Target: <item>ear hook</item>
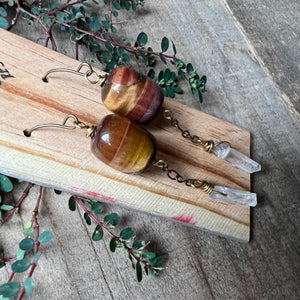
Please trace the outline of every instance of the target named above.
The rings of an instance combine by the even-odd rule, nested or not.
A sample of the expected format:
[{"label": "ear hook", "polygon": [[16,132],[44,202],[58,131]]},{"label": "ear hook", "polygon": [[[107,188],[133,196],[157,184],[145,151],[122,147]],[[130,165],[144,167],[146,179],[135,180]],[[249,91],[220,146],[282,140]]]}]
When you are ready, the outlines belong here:
[{"label": "ear hook", "polygon": [[[51,69],[45,73],[45,74],[42,78],[43,82],[48,82],[47,78],[49,74],[56,72],[67,72],[75,74],[81,76],[85,77],[85,78],[89,83],[94,84],[99,84],[100,86],[104,86],[103,85],[106,80],[108,76],[108,74],[102,75],[97,74],[89,63],[81,63],[76,70],[69,69],[65,68],[59,68]],[[85,72],[81,72],[82,67],[86,67],[88,68]],[[96,76],[96,79],[94,80],[91,79],[91,76]]]},{"label": "ear hook", "polygon": [[[32,132],[40,128],[56,127],[59,128],[71,130],[78,128],[83,129],[87,129],[87,137],[92,136],[93,132],[94,132],[95,126],[89,126],[79,120],[75,115],[70,114],[66,116],[61,124],[51,124],[53,123],[47,124],[43,124],[37,125],[29,129],[25,129],[23,132],[26,137],[30,137]],[[74,121],[73,122],[74,125],[73,126],[67,125],[66,124],[69,119],[71,119],[71,117]]]}]

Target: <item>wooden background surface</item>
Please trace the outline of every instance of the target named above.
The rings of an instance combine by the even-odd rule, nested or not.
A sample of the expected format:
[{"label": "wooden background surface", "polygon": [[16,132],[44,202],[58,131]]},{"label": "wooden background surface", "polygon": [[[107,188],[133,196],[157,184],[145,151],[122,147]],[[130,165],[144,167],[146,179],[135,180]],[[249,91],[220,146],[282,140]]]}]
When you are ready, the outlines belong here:
[{"label": "wooden background surface", "polygon": [[[151,45],[155,48],[159,48],[161,37],[166,35],[176,43],[180,55],[209,77],[204,104],[201,104],[187,92],[180,98],[181,102],[252,131],[252,157],[263,165],[262,173],[252,175],[252,190],[258,194],[259,204],[252,212],[252,241],[248,244],[241,244],[172,222],[167,222],[163,219],[111,205],[105,205],[106,212],[114,211],[119,213],[122,218],[121,226],[130,226],[136,230],[137,236],[152,241],[151,249],[164,254],[167,268],[158,278],[137,283],[132,269],[126,257],[119,253],[110,253],[106,239],[96,244],[90,241],[89,235],[92,229],[86,227],[85,222],[79,214],[69,212],[67,205],[68,194],[56,196],[52,190],[46,190],[41,208],[40,221],[42,230],[51,229],[56,237],[44,250],[34,277],[37,286],[31,299],[239,299],[300,299],[300,287],[299,230],[300,226],[299,201],[300,192],[299,135],[299,74],[299,28],[300,6],[296,0],[287,1],[251,1],[219,0],[187,1],[168,0],[164,1],[148,1],[144,9],[138,11],[134,19],[124,15],[125,22],[119,34],[134,39],[140,30],[147,31]],[[20,228],[23,221],[27,220],[34,201],[27,201],[21,213],[0,230],[1,248],[6,250],[7,257],[15,253],[22,235]],[[20,22],[14,32],[39,43],[43,44],[42,33],[39,29],[33,30]],[[74,48],[62,35],[56,34],[59,51],[74,58]],[[96,59],[82,49],[80,60],[96,63]],[[1,283],[7,281],[7,273],[2,269],[0,273]],[[16,198],[21,193],[26,183],[15,191]],[[33,200],[37,197],[38,187],[29,196]]]}]

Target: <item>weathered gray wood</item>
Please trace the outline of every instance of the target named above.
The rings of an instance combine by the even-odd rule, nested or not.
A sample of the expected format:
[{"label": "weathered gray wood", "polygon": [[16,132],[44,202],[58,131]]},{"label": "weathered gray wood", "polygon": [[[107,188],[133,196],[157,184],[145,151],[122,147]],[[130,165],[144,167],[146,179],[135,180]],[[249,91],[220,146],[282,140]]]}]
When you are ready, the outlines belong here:
[{"label": "weathered gray wood", "polygon": [[[69,212],[67,206],[68,195],[55,196],[49,189],[43,199],[40,221],[42,229],[52,229],[55,235],[54,241],[45,247],[34,277],[37,287],[31,299],[223,299],[300,299],[299,231],[300,225],[299,210],[300,178],[299,149],[299,122],[285,100],[294,101],[293,96],[300,92],[298,78],[289,77],[287,90],[279,89],[267,69],[275,66],[271,63],[260,64],[279,50],[281,59],[275,68],[287,77],[289,70],[295,66],[297,56],[291,59],[284,53],[295,53],[297,40],[293,35],[294,18],[299,19],[299,9],[286,10],[278,5],[276,12],[270,3],[264,10],[259,1],[252,1],[253,9],[249,6],[228,0],[231,12],[222,0],[186,1],[167,0],[163,1],[148,1],[145,10],[140,10],[135,18],[123,17],[131,24],[124,24],[124,30],[130,26],[130,32],[126,32],[127,37],[133,39],[141,29],[147,32],[152,46],[158,49],[161,37],[165,35],[175,41],[180,55],[191,62],[209,78],[205,102],[201,105],[187,92],[182,102],[250,130],[252,134],[252,156],[263,165],[263,171],[253,176],[253,190],[259,194],[259,204],[252,212],[252,241],[248,244],[240,244],[158,218],[111,205],[105,205],[106,211],[117,211],[124,219],[120,227],[127,226],[137,229],[137,236],[154,242],[152,250],[160,251],[166,255],[168,269],[162,272],[157,279],[150,281],[146,279],[140,285],[135,281],[134,274],[125,256],[119,253],[111,254],[108,249],[107,240],[94,244],[88,239],[87,232],[91,233],[77,213]],[[20,214],[0,230],[1,247],[5,249],[6,256],[13,255],[21,238],[21,222],[27,220],[34,201],[27,201]],[[275,14],[282,15],[286,23],[287,36],[291,36],[291,42],[286,44],[286,52],[278,43],[276,36],[258,19],[267,20],[275,29]],[[66,43],[62,36],[56,36],[60,51],[74,57],[73,46]],[[21,22],[15,32],[41,42],[38,33],[25,32]],[[272,48],[257,48],[265,39],[264,32],[269,32],[268,41]],[[7,281],[7,272],[0,270],[1,282]],[[85,53],[83,57],[88,61],[96,60]],[[37,187],[30,199],[37,197]],[[21,188],[14,194],[20,195]],[[237,10],[237,5],[241,5],[241,10]],[[248,22],[242,22],[246,17]]]}]

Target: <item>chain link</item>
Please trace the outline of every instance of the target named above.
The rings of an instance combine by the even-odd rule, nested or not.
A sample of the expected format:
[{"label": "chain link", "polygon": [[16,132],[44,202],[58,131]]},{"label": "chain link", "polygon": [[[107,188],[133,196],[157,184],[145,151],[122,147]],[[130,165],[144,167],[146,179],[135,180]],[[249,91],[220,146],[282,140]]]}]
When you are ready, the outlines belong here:
[{"label": "chain link", "polygon": [[200,189],[204,192],[210,194],[213,190],[214,186],[211,184],[205,181],[197,179],[184,179],[176,170],[170,169],[169,170],[167,163],[160,159],[153,162],[153,165],[162,169],[163,172],[166,172],[167,176],[172,180],[175,180],[179,183],[185,183],[186,186]]}]

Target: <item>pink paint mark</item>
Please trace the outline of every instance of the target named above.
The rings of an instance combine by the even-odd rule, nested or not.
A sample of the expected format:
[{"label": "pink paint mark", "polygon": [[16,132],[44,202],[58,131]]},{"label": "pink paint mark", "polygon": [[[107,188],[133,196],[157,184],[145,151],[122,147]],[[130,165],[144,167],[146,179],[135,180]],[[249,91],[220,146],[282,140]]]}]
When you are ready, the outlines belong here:
[{"label": "pink paint mark", "polygon": [[196,223],[195,221],[192,221],[193,217],[191,216],[187,216],[183,214],[180,215],[172,217],[173,220],[175,220],[179,221],[193,225],[197,224]]},{"label": "pink paint mark", "polygon": [[75,192],[81,193],[85,195],[100,199],[111,202],[115,203],[119,201],[115,199],[104,195],[100,193],[91,191],[83,191],[74,187],[72,187],[71,190]]}]

